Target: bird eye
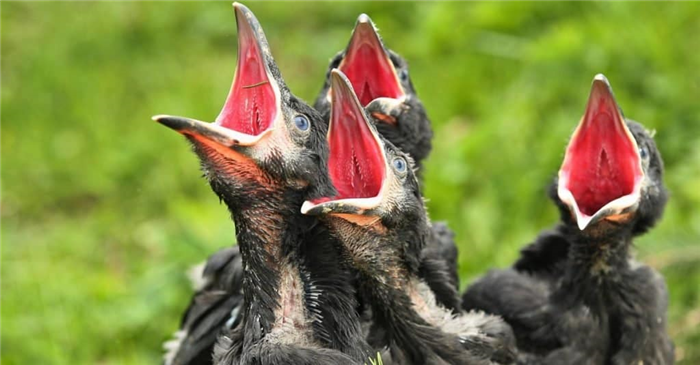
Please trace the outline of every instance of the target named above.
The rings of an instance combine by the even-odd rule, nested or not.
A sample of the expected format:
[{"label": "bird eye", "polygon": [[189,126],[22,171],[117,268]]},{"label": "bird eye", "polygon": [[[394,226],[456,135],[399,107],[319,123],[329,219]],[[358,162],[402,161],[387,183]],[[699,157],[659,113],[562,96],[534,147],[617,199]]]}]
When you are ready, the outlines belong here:
[{"label": "bird eye", "polygon": [[640,158],[643,159],[647,159],[649,156],[648,149],[645,147],[641,147],[639,151]]},{"label": "bird eye", "polygon": [[397,157],[392,161],[393,167],[394,167],[396,171],[401,173],[406,172],[407,168],[407,163],[403,158]]},{"label": "bird eye", "polygon": [[302,131],[304,131],[308,130],[310,126],[310,122],[308,118],[304,115],[298,115],[294,117],[294,123],[297,128]]},{"label": "bird eye", "polygon": [[408,70],[406,69],[402,69],[399,73],[399,77],[402,82],[404,82],[408,81],[409,75]]}]

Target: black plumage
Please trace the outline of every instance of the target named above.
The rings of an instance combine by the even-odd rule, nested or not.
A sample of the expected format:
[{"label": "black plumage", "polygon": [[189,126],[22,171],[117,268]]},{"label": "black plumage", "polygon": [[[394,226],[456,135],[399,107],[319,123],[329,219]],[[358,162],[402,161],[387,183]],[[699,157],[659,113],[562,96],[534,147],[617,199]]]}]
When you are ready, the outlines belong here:
[{"label": "black plumage", "polygon": [[[360,274],[360,288],[371,304],[375,325],[383,330],[385,343],[390,347],[392,361],[398,364],[472,364],[509,363],[514,360],[514,341],[509,326],[497,317],[474,312],[457,315],[435,302],[435,296],[419,274],[422,252],[428,238],[432,233],[417,180],[412,170],[412,159],[390,143],[382,140],[374,129],[352,89],[349,81],[340,71],[332,71],[333,107],[340,111],[331,116],[331,131],[345,131],[353,134],[352,140],[346,136],[330,134],[331,162],[340,165],[330,166],[333,182],[341,193],[330,200],[307,201],[301,209],[308,214],[319,215],[339,239],[350,263]],[[378,196],[365,197],[366,188],[377,183],[371,176],[383,176]],[[348,182],[338,178],[358,178],[351,185],[353,190],[348,193]],[[371,154],[373,144],[381,156]],[[365,169],[379,169],[377,174]]]},{"label": "black plumage", "polygon": [[[302,215],[298,210],[304,200],[332,194],[334,190],[326,171],[327,147],[325,136],[327,126],[316,111],[292,95],[286,86],[272,57],[261,27],[251,11],[239,4],[234,4],[239,33],[239,61],[243,46],[249,61],[259,63],[247,66],[240,79],[235,78],[229,98],[217,122],[212,124],[181,117],[157,116],[155,120],[186,135],[200,159],[203,171],[213,190],[228,207],[235,223],[242,270],[242,289],[243,303],[240,309],[240,324],[220,337],[213,352],[215,364],[363,364],[371,353],[362,333],[356,309],[355,293],[349,273],[336,263],[340,260],[331,235],[315,218]],[[197,302],[187,313],[207,313],[198,317],[199,323],[188,326],[205,332],[208,324],[221,325],[219,313],[224,313],[229,309],[202,310]],[[209,264],[217,273],[237,272],[236,259],[226,260],[216,255]],[[250,120],[227,120],[227,113],[233,114],[250,105],[252,113]],[[245,103],[239,100],[266,90],[278,100],[269,103],[252,97]],[[223,280],[215,285],[225,285],[235,292],[238,282],[228,283]],[[176,354],[174,359],[198,359],[201,357]],[[260,129],[254,136],[235,129],[253,130]],[[264,118],[271,115],[279,116],[268,122]],[[199,354],[206,345],[195,346]],[[242,87],[235,82],[245,82]]]},{"label": "black plumage", "polygon": [[[245,189],[220,182],[212,182],[212,187],[230,208],[236,225],[237,236],[243,257],[251,257],[243,262],[247,267],[243,290],[245,299],[240,326],[220,337],[214,351],[214,364],[322,364],[337,363],[362,364],[372,353],[364,340],[356,311],[355,293],[351,283],[351,276],[336,263],[340,260],[327,231],[314,220],[301,216],[298,210],[303,198],[309,195],[304,190],[283,192]],[[248,209],[260,210],[261,215],[251,216],[244,211]],[[273,243],[269,238],[276,232],[282,234]]]},{"label": "black plumage", "polygon": [[196,278],[196,282],[201,281],[182,319],[181,325],[175,339],[166,343],[165,347],[168,351],[165,361],[166,364],[212,364],[213,345],[220,334],[233,328],[241,318],[239,313],[243,303],[243,268],[238,245],[223,249],[210,256],[201,273],[201,278]]},{"label": "black plumage", "polygon": [[[364,342],[355,309],[354,290],[350,284],[351,277],[335,263],[339,260],[326,231],[314,221],[300,215],[297,208],[309,191],[290,189],[286,191],[262,189],[258,186],[239,185],[240,180],[227,175],[218,177],[207,174],[214,190],[229,207],[236,225],[236,234],[245,266],[243,291],[244,295],[241,324],[220,338],[214,350],[214,364],[297,364],[362,363],[370,354],[369,347]],[[213,167],[207,166],[209,172]]]},{"label": "black plumage", "polygon": [[[617,129],[634,140],[643,175],[638,199],[623,206],[609,205],[601,210],[582,228],[581,217],[570,204],[562,200],[560,178],[550,188],[550,196],[561,212],[561,222],[553,229],[546,231],[521,251],[521,256],[511,269],[493,270],[470,286],[463,298],[464,309],[479,309],[503,316],[513,328],[521,355],[519,361],[524,364],[670,364],[674,362],[673,345],[666,331],[667,290],[663,278],[651,268],[634,260],[630,252],[634,238],[650,229],[661,216],[667,199],[667,194],[662,181],[663,162],[651,136],[639,123],[624,119],[615,102],[607,80],[601,74],[595,78],[588,110],[581,124],[600,108],[601,112],[593,118],[619,118],[620,127],[624,122],[628,135],[623,128]],[[586,182],[593,191],[600,186],[591,178]],[[600,119],[599,126],[613,119]],[[601,134],[600,146],[604,144],[605,134]]]},{"label": "black plumage", "polygon": [[458,258],[458,250],[456,245],[454,232],[447,226],[446,222],[432,222],[430,234],[427,241],[426,246],[423,250],[420,268],[420,274],[426,281],[433,292],[435,292],[437,301],[455,312],[459,311],[461,301],[458,294],[454,292],[459,289]]}]

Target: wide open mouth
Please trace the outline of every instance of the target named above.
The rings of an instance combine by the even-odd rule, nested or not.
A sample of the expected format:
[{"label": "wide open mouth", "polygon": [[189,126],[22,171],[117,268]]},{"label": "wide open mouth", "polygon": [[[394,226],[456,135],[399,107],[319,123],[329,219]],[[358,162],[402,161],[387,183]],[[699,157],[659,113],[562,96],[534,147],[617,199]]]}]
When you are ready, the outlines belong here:
[{"label": "wide open mouth", "polygon": [[349,79],[362,106],[365,106],[378,97],[398,98],[403,97],[405,93],[397,76],[396,70],[376,31],[371,19],[365,14],[361,14],[358,19],[349,44],[347,48],[343,59],[338,67]]},{"label": "wide open mouth", "polygon": [[337,195],[331,198],[327,197],[305,202],[302,208],[302,214],[317,214],[323,211],[332,211],[336,213],[356,213],[375,208],[380,204],[383,186],[386,178],[387,164],[383,144],[373,126],[369,121],[347,77],[336,69],[331,72],[331,86],[332,90],[331,113],[328,135],[330,153],[328,166],[331,179],[337,191]]},{"label": "wide open mouth", "polygon": [[271,129],[280,110],[280,99],[279,86],[269,71],[268,64],[267,43],[263,31],[253,13],[244,6],[238,3],[234,3],[238,34],[238,55],[236,71],[231,89],[223,108],[216,120],[215,124],[242,134],[258,138],[245,138],[255,140],[262,138],[263,134]]},{"label": "wide open mouth", "polygon": [[615,100],[610,85],[605,77],[599,73],[594,79],[586,111],[567,148],[565,158],[559,173],[559,183],[558,192],[560,199],[574,209],[579,227],[583,230],[593,220],[621,212],[638,201],[641,184],[644,174],[636,140],[627,127],[625,121]]},{"label": "wide open mouth", "polygon": [[276,119],[281,117],[281,105],[279,83],[270,73],[268,64],[274,63],[269,53],[266,39],[258,21],[250,10],[238,3],[234,3],[234,7],[238,30],[238,57],[235,77],[224,107],[214,123],[209,123],[189,118],[161,115],[153,117],[153,119],[183,134],[204,142],[215,142],[211,146],[223,152],[234,146],[253,146],[272,130]]}]

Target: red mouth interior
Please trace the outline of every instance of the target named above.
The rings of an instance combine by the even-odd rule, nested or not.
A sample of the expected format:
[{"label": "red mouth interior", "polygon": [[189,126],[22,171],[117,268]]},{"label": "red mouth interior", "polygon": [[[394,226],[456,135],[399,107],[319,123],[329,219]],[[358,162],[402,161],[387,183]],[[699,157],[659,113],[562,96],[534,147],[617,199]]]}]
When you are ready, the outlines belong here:
[{"label": "red mouth interior", "polygon": [[597,97],[592,95],[583,121],[568,148],[563,171],[568,172],[569,176],[566,188],[572,193],[581,212],[587,215],[591,216],[608,203],[618,198],[632,193],[638,178],[642,175],[639,162],[640,158],[635,145],[628,135],[612,95],[605,95]]},{"label": "red mouth interior", "polygon": [[238,132],[256,136],[269,129],[276,116],[277,110],[275,93],[266,72],[265,61],[253,30],[245,19],[238,19],[237,13],[238,31],[238,58],[236,72],[233,84],[224,106],[216,120],[219,125]]},{"label": "red mouth interior", "polygon": [[381,43],[371,25],[367,23],[362,23],[357,26],[339,68],[349,79],[362,105],[365,106],[378,97],[398,98],[404,95],[398,82],[393,65],[385,52]]},{"label": "red mouth interior", "polygon": [[373,134],[360,106],[357,102],[352,91],[345,83],[334,82],[329,136],[328,138],[330,151],[329,164],[329,174],[338,193],[334,199],[369,198],[378,196],[383,182],[385,165],[382,148]]}]

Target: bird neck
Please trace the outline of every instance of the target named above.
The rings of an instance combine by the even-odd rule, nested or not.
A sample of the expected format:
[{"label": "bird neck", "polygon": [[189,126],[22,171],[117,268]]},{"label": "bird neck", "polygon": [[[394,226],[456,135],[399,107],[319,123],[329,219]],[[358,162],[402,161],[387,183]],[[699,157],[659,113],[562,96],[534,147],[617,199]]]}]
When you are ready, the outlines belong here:
[{"label": "bird neck", "polygon": [[328,347],[342,352],[357,360],[364,360],[372,353],[364,338],[360,324],[355,293],[350,274],[337,264],[340,260],[336,244],[328,230],[313,217],[302,215],[299,208],[305,195],[300,192],[279,192],[269,191],[247,200],[245,205],[231,204],[244,270],[244,314],[242,327],[245,344],[253,344],[270,333],[277,343],[310,347]]},{"label": "bird neck", "polygon": [[455,338],[448,337],[438,329],[432,326],[418,311],[425,306],[427,301],[434,302],[434,298],[430,296],[426,297],[421,291],[424,285],[418,275],[418,265],[411,263],[414,259],[409,257],[419,255],[423,242],[420,234],[410,234],[417,242],[412,243],[418,248],[418,254],[414,255],[413,250],[399,235],[395,235],[378,221],[371,221],[359,223],[350,222],[344,218],[328,216],[326,222],[341,243],[346,258],[360,274],[362,290],[370,300],[375,320],[387,329],[389,338],[398,344],[417,363],[423,363],[428,352],[435,350],[427,347],[425,340],[444,342],[440,347],[448,348],[454,344]]},{"label": "bird neck", "polygon": [[311,341],[311,330],[307,323],[304,296],[304,279],[299,263],[297,248],[303,240],[303,224],[296,224],[303,222],[305,217],[290,207],[299,206],[303,200],[297,199],[299,204],[294,205],[294,196],[277,191],[269,190],[243,200],[239,199],[235,202],[227,201],[235,222],[237,241],[240,247],[244,274],[244,310],[243,323],[245,342],[250,344],[271,333],[280,333],[276,338],[296,342]]},{"label": "bird neck", "polygon": [[560,286],[554,297],[567,298],[573,304],[582,301],[592,308],[607,302],[611,294],[619,291],[618,285],[624,285],[620,276],[630,268],[629,257],[629,250],[632,243],[631,227],[622,226],[606,227],[589,231],[581,231],[574,227],[569,228],[567,234],[570,244],[565,272]]},{"label": "bird neck", "polygon": [[371,218],[353,217],[352,222],[345,218],[330,215],[326,217],[326,222],[342,245],[342,249],[346,257],[361,274],[369,278],[381,278],[382,282],[390,283],[397,288],[405,288],[411,278],[417,277],[420,253],[425,241],[418,235],[411,235],[415,242],[402,242],[407,239],[411,241],[408,235],[403,238],[396,234],[396,230],[388,229],[379,218]]}]

